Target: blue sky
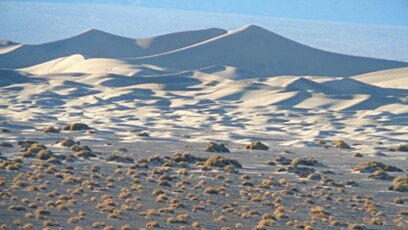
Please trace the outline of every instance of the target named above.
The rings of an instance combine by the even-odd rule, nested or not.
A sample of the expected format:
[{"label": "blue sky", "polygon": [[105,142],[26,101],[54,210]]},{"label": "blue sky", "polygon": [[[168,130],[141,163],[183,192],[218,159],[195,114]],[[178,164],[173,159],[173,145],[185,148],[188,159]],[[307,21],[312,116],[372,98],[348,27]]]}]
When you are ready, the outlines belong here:
[{"label": "blue sky", "polygon": [[[81,3],[103,3],[127,5],[135,5],[145,7],[186,10],[187,11],[194,11],[215,12],[247,15],[266,16],[299,19],[326,21],[388,25],[408,26],[408,0],[53,0],[48,2]],[[24,1],[39,2],[31,0],[22,0]]]}]

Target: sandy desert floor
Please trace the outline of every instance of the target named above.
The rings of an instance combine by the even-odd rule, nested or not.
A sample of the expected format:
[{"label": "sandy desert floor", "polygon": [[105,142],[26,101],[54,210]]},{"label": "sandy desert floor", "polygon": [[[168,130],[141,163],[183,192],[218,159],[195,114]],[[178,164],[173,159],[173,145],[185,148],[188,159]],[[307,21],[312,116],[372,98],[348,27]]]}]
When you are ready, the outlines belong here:
[{"label": "sandy desert floor", "polygon": [[[408,63],[336,54],[302,45],[256,26],[248,26],[232,31],[213,29],[183,32],[144,39],[130,39],[95,30],[90,30],[67,39],[39,45],[4,43],[0,49],[0,229],[134,229],[147,228],[180,229],[282,229],[293,228],[316,229],[385,229],[406,228],[408,224],[408,180],[407,176],[408,110]],[[246,144],[259,141],[255,147],[264,150],[245,149]]]}]

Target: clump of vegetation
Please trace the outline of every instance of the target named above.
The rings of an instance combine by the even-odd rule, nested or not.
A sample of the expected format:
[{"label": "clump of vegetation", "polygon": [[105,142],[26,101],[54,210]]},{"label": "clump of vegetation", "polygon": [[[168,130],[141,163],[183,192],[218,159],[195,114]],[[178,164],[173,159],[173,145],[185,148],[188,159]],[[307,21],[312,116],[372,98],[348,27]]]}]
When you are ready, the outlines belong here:
[{"label": "clump of vegetation", "polygon": [[229,165],[231,165],[237,168],[242,168],[242,165],[236,160],[220,156],[213,155],[205,161],[203,166],[206,167],[219,167],[224,168]]},{"label": "clump of vegetation", "polygon": [[22,156],[31,158],[34,157],[38,159],[44,160],[48,160],[50,158],[54,156],[52,152],[46,147],[45,146],[38,143],[34,143],[29,147],[24,150],[23,148]]},{"label": "clump of vegetation", "polygon": [[212,194],[216,195],[219,194],[219,193],[222,189],[220,187],[210,186],[211,187],[206,187],[208,188],[204,189],[204,193],[207,194]]},{"label": "clump of vegetation", "polygon": [[86,150],[82,150],[74,153],[75,157],[85,158],[96,157],[96,154],[91,151]]},{"label": "clump of vegetation", "polygon": [[381,170],[387,172],[402,172],[402,170],[396,167],[383,164],[383,163],[375,161],[368,161],[370,162],[365,162],[361,163],[355,167],[353,169],[354,172],[367,173],[372,173],[378,170]]},{"label": "clump of vegetation", "polygon": [[135,162],[134,161],[131,157],[127,156],[122,156],[117,153],[113,153],[107,157],[106,160],[108,162],[113,162],[111,161],[122,163],[126,163],[130,164]]},{"label": "clump of vegetation", "polygon": [[292,161],[289,159],[282,156],[278,156],[274,157],[273,161],[277,164],[283,165],[287,165],[291,164]]},{"label": "clump of vegetation", "polygon": [[160,226],[158,222],[154,221],[149,221],[151,222],[147,222],[146,225],[147,228],[159,228]]},{"label": "clump of vegetation", "polygon": [[64,138],[64,139],[58,142],[61,146],[66,147],[71,147],[75,145],[80,145],[80,143],[73,140],[74,139],[68,138]]},{"label": "clump of vegetation", "polygon": [[10,143],[2,141],[1,143],[0,141],[0,147],[11,148],[14,146]]},{"label": "clump of vegetation", "polygon": [[60,131],[60,130],[52,126],[48,127],[46,127],[42,129],[43,132],[48,133],[59,133]]},{"label": "clump of vegetation", "polygon": [[186,153],[178,152],[173,155],[172,160],[173,161],[177,163],[182,162],[192,163],[203,162],[207,160],[206,158],[202,158],[194,156],[189,153]]},{"label": "clump of vegetation", "polygon": [[296,158],[291,161],[291,165],[294,166],[302,165],[307,166],[315,166],[319,164],[317,160],[316,160],[312,157],[307,157],[303,158]]},{"label": "clump of vegetation", "polygon": [[227,148],[226,148],[224,144],[220,144],[213,142],[209,142],[207,145],[206,151],[209,152],[224,152],[228,153],[231,151]]},{"label": "clump of vegetation", "polygon": [[224,169],[225,172],[228,173],[238,173],[238,171],[235,167],[231,165],[227,165]]},{"label": "clump of vegetation", "polygon": [[249,144],[247,144],[245,148],[251,150],[267,150],[269,149],[268,146],[267,146],[261,142],[259,141],[255,141],[257,142],[253,142]]},{"label": "clump of vegetation", "polygon": [[140,131],[142,132],[137,133],[137,136],[144,137],[149,137],[150,136],[149,132],[145,131]]},{"label": "clump of vegetation", "polygon": [[363,224],[349,223],[347,229],[350,230],[359,230],[366,229],[366,226]]},{"label": "clump of vegetation", "polygon": [[378,170],[374,172],[368,177],[371,179],[388,180],[392,180],[394,177],[391,176],[384,171],[382,170]]},{"label": "clump of vegetation", "polygon": [[88,146],[84,145],[80,145],[76,144],[77,145],[73,145],[71,148],[72,151],[76,153],[74,155],[77,157],[85,158],[96,157],[96,155]]},{"label": "clump of vegetation", "polygon": [[397,144],[399,145],[392,146],[388,148],[388,151],[399,152],[408,152],[408,145],[407,145]]},{"label": "clump of vegetation", "polygon": [[73,123],[71,124],[70,124],[62,128],[64,129],[61,130],[68,131],[74,131],[87,130],[91,129],[87,124],[81,123]]},{"label": "clump of vegetation", "polygon": [[340,149],[351,149],[350,145],[349,145],[345,142],[342,140],[337,140],[335,141],[334,142],[334,147]]},{"label": "clump of vegetation", "polygon": [[317,219],[321,220],[323,219],[327,219],[328,215],[330,215],[331,214],[327,212],[324,207],[320,206],[316,206],[312,208],[311,209],[311,210],[309,214],[309,215],[311,218],[312,219]]},{"label": "clump of vegetation", "polygon": [[360,153],[358,152],[354,152],[356,153],[353,153],[353,157],[357,157],[360,158],[364,156]]},{"label": "clump of vegetation", "polygon": [[390,188],[390,190],[401,192],[408,192],[408,176],[398,176],[393,179],[393,184]]}]

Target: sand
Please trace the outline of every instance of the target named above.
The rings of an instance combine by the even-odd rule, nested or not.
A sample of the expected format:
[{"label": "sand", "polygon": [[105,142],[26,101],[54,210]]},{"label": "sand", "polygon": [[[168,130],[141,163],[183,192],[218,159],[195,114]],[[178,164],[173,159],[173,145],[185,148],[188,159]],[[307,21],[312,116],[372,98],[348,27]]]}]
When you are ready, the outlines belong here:
[{"label": "sand", "polygon": [[[118,228],[129,223],[132,229],[144,227],[151,221],[157,221],[161,228],[176,229],[183,225],[190,229],[195,221],[207,229],[218,229],[242,224],[242,230],[261,226],[262,214],[269,213],[273,218],[264,217],[263,227],[311,226],[318,229],[333,227],[335,219],[339,221],[338,226],[346,228],[358,223],[374,229],[394,229],[398,225],[404,226],[406,219],[400,212],[406,209],[406,204],[392,204],[394,198],[403,197],[405,193],[388,190],[393,184],[390,178],[407,174],[406,152],[390,151],[390,147],[408,143],[408,106],[407,63],[331,53],[295,42],[256,26],[247,26],[233,31],[214,29],[182,32],[143,39],[125,38],[93,29],[67,39],[39,45],[27,45],[2,42],[0,49],[0,129],[0,140],[12,144],[12,148],[0,147],[3,160],[0,175],[6,181],[1,188],[0,222],[12,229],[20,224],[13,219],[22,219],[22,223],[32,223],[35,229],[48,218],[64,229],[73,229],[76,225],[88,230],[96,220]],[[104,162],[108,155],[116,151],[135,160],[151,157],[155,154],[172,157],[175,152],[187,152],[207,159],[212,153],[205,152],[205,144],[211,141],[227,144],[231,153],[214,153],[222,156],[238,160],[243,166],[237,173],[224,173],[224,168],[203,169],[191,162],[186,166],[177,162],[169,169],[164,169],[162,164],[151,163],[148,168],[137,168],[144,191],[133,189],[132,174],[126,174],[135,164]],[[160,203],[151,194],[160,175],[147,176],[156,171],[174,178],[164,192],[170,197],[182,200],[183,205],[175,205],[175,213],[145,214],[146,210],[171,206],[170,198]],[[50,162],[43,166],[31,166],[46,161],[23,157],[18,142],[26,139],[36,140],[52,151],[60,162]],[[377,161],[401,168],[403,172],[389,172],[388,180],[368,179],[370,174],[352,172],[356,164],[368,161]],[[69,160],[60,157],[77,154],[55,142],[69,136],[91,148],[96,157],[85,159],[80,157]],[[277,155],[290,159],[307,156],[315,158],[319,163],[308,168],[286,168],[273,160]],[[36,197],[42,198],[37,203],[52,213],[47,217],[37,219],[24,217],[25,212],[34,212],[35,208],[18,211],[18,205],[28,206],[20,200],[25,197],[32,203]],[[55,189],[61,194],[71,194],[78,202],[62,212],[46,202],[57,200],[52,196],[46,196]],[[112,195],[120,204],[104,212],[95,207],[104,193]],[[68,168],[75,177],[82,177],[78,182],[63,184],[54,174]],[[20,176],[33,185],[47,184],[46,189],[27,193],[26,186],[12,186]],[[267,151],[244,150],[244,145],[253,141],[261,141],[271,148]],[[75,122],[85,123],[93,129],[86,131],[66,131],[61,128]],[[198,184],[201,177],[207,185],[197,190],[186,184],[182,192],[176,182]],[[85,178],[102,186],[74,193],[78,186],[86,188]],[[216,187],[218,195],[203,195],[205,187]],[[335,149],[335,141],[342,139],[350,149]],[[272,176],[272,186],[256,187],[260,182]],[[39,173],[44,176],[34,181],[27,179],[31,173]],[[191,217],[181,216],[182,221],[167,220],[187,212]],[[130,198],[134,198],[131,210],[122,205]],[[298,176],[313,170],[316,174],[307,179]],[[43,133],[43,128],[56,127],[55,133]],[[21,159],[21,168],[13,169],[15,159]],[[101,172],[89,171],[93,164],[99,165]],[[204,206],[205,211],[192,212],[194,206]],[[198,196],[198,200],[186,199],[188,193]],[[191,178],[178,169],[186,167]],[[358,186],[351,186],[345,182],[354,180]],[[283,207],[276,203],[277,197],[282,199]],[[130,197],[120,197],[129,189]],[[108,175],[113,176],[113,182],[105,180]],[[335,184],[328,182],[325,176],[334,180]],[[84,210],[87,214],[81,218],[80,210]],[[96,196],[98,201],[92,201],[91,196]]]}]

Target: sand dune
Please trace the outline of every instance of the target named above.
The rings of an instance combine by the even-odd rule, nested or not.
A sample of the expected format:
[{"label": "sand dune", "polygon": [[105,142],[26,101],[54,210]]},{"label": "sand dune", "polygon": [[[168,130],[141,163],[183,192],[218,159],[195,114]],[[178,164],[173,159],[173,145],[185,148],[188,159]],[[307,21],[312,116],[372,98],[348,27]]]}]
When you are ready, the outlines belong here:
[{"label": "sand dune", "polygon": [[[0,69],[0,91],[2,102],[0,121],[15,120],[45,125],[61,125],[75,121],[82,121],[100,130],[116,130],[126,142],[136,135],[128,130],[136,127],[149,130],[152,137],[170,140],[187,140],[181,133],[189,134],[188,141],[204,141],[213,140],[238,141],[256,139],[271,141],[280,145],[314,145],[319,138],[342,138],[371,143],[376,141],[407,142],[406,127],[408,108],[407,68],[394,69],[354,76],[352,74],[407,65],[403,63],[356,57],[326,52],[305,46],[255,26],[249,26],[227,33],[223,30],[213,29],[164,35],[155,38],[134,40],[92,30],[65,40],[34,46],[24,46],[0,55],[0,66],[8,66],[10,69]],[[11,67],[25,65],[31,62],[38,63],[29,67],[12,69]],[[143,55],[157,53],[148,57],[126,59],[134,55]],[[16,58],[23,54],[27,56],[21,59]]]},{"label": "sand dune", "polygon": [[290,40],[260,27],[251,25],[187,47],[161,54],[130,60],[131,63],[146,63],[178,69],[196,69],[216,65],[223,65],[232,66],[264,76],[292,75],[337,76],[350,76],[379,70],[402,67],[408,66],[407,63],[344,55],[332,53],[312,48]]},{"label": "sand dune", "polygon": [[102,31],[91,29],[69,38],[53,42],[37,45],[23,45],[7,52],[3,52],[0,58],[0,68],[22,68],[38,64],[55,59],[76,54],[80,54],[88,58],[121,58],[140,57],[169,51],[193,44],[217,36],[226,32],[225,30],[217,29],[211,29],[192,31],[188,31],[160,36],[144,39],[132,39],[111,34]]},{"label": "sand dune", "polygon": [[408,74],[408,68],[397,68],[399,69],[394,69],[381,71],[355,76],[354,79],[370,84],[386,88],[393,88],[408,89],[408,80],[407,82]]}]

